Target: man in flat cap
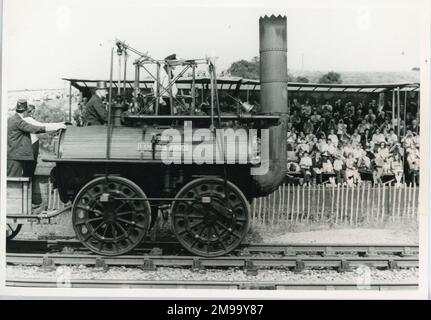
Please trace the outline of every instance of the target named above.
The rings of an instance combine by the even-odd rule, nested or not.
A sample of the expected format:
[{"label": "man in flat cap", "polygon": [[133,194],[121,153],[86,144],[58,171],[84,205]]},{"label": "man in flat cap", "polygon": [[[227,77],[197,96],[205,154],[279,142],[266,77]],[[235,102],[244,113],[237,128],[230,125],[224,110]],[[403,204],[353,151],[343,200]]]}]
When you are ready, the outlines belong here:
[{"label": "man in flat cap", "polygon": [[88,102],[85,106],[83,114],[84,124],[88,126],[93,125],[103,125],[108,122],[108,118],[107,111],[103,102],[106,97],[108,92],[106,84],[104,81],[98,81],[96,87],[96,91]]},{"label": "man in flat cap", "polygon": [[[19,99],[17,103],[16,113],[8,119],[8,141],[7,164],[7,176],[16,177],[28,176],[29,168],[33,165],[33,161],[35,161],[35,155],[32,146],[30,134],[43,133],[47,131],[46,125],[39,126],[28,123],[23,119],[28,115],[26,114],[28,107],[26,99]],[[57,130],[66,127],[63,123],[50,128]]]}]

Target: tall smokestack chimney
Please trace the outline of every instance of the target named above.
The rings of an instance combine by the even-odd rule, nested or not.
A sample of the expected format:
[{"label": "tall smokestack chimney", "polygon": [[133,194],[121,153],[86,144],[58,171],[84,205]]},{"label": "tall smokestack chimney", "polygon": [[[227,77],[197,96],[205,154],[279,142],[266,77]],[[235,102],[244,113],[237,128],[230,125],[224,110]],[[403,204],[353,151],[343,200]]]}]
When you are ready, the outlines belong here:
[{"label": "tall smokestack chimney", "polygon": [[265,195],[270,193],[277,189],[284,180],[287,168],[286,129],[287,99],[288,99],[287,82],[287,20],[285,16],[266,16],[259,19],[260,62],[260,102],[263,114],[278,114],[282,117],[279,123],[269,128],[269,159],[261,159],[269,162],[269,171],[264,175],[257,175],[253,177],[257,185],[257,193],[260,195]]}]

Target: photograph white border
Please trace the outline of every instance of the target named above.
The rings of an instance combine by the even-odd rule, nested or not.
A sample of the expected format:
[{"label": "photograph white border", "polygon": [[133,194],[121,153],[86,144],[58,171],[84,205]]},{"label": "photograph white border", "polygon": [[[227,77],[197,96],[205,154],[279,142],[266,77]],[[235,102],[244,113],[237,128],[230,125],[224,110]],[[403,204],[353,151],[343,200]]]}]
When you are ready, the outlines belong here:
[{"label": "photograph white border", "polygon": [[[100,298],[109,299],[204,299],[261,299],[329,299],[427,299],[429,292],[429,280],[428,276],[429,256],[428,234],[429,228],[429,198],[430,194],[429,159],[430,130],[429,126],[430,88],[430,5],[428,0],[404,1],[398,0],[392,1],[388,0],[373,1],[369,0],[359,1],[344,1],[340,0],[326,1],[311,0],[307,1],[260,1],[185,1],[166,0],[157,2],[157,7],[170,6],[193,7],[237,7],[296,8],[356,8],[361,7],[380,8],[384,7],[393,8],[400,8],[416,6],[422,8],[423,16],[419,17],[423,23],[421,39],[420,90],[420,123],[421,127],[420,146],[421,165],[420,176],[421,185],[419,195],[419,223],[420,249],[419,258],[420,270],[418,290],[394,291],[352,290],[314,291],[290,290],[275,291],[251,290],[217,290],[195,289],[116,289],[38,288],[14,288],[5,286],[5,238],[0,236],[0,297],[20,299],[25,298],[33,299],[40,298],[48,299],[59,298],[90,299]],[[1,129],[1,161],[0,174],[2,178],[0,182],[0,234],[5,234],[6,206],[6,175],[7,130],[6,126],[7,116],[7,92],[6,73],[2,72]],[[3,4],[2,35],[2,71],[7,63],[4,52],[7,48],[7,36],[6,32],[8,18],[6,7],[9,0],[5,0]],[[121,1],[125,5],[132,6],[136,1]],[[151,2],[147,2],[149,6],[155,6]]]}]

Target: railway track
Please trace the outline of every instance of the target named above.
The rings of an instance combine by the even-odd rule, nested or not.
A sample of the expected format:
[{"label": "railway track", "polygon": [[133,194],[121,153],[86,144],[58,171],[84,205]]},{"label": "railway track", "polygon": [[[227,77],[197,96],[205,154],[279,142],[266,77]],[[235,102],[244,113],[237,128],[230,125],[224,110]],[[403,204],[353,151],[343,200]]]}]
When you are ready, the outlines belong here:
[{"label": "railway track", "polygon": [[199,289],[228,289],[251,290],[283,290],[287,289],[292,290],[356,290],[360,289],[365,290],[414,290],[418,288],[418,284],[410,281],[388,282],[373,282],[366,285],[362,285],[351,282],[311,282],[307,283],[301,282],[286,282],[280,281],[276,282],[268,281],[261,282],[241,281],[147,281],[143,280],[139,281],[121,280],[74,280],[64,283],[60,283],[51,280],[31,279],[6,279],[6,286],[25,287],[52,288],[52,287],[83,288],[147,288],[145,289],[153,288],[160,289],[164,288]]},{"label": "railway track", "polygon": [[[418,246],[399,244],[390,245],[360,244],[339,245],[329,244],[269,244],[245,243],[231,255],[213,258],[191,256],[179,251],[174,254],[165,254],[180,249],[180,244],[173,242],[146,242],[130,255],[114,256],[99,256],[83,249],[79,242],[74,240],[28,240],[26,241],[16,241],[13,245],[21,248],[25,244],[27,250],[33,253],[11,252],[9,245],[6,259],[7,265],[36,265],[47,271],[54,271],[57,266],[74,266],[83,265],[106,270],[110,267],[137,267],[145,271],[155,271],[159,267],[179,267],[201,272],[213,268],[219,269],[236,268],[252,276],[269,268],[282,268],[300,272],[306,269],[335,269],[341,272],[348,271],[361,266],[383,269],[418,268]],[[317,290],[345,290],[356,289],[379,290],[411,290],[419,288],[416,281],[375,282],[365,285],[359,285],[353,282],[325,282],[249,281],[171,281],[90,279],[86,280],[72,279],[66,283],[57,283],[51,279],[14,279],[10,278],[6,280],[6,286],[23,287],[61,287],[84,288],[174,288],[231,289],[280,290],[284,289]],[[34,253],[38,250],[59,250],[63,248],[74,248],[75,252],[71,253],[57,252],[48,252]]]},{"label": "railway track", "polygon": [[[419,251],[419,245],[401,244],[328,244],[320,244],[288,243],[284,244],[280,243],[273,244],[251,243],[242,243],[233,254],[236,255],[245,256],[255,254],[279,254],[285,256],[294,256],[300,254],[319,254],[323,256],[332,256],[338,254],[348,253],[367,256],[373,256],[381,254],[389,254],[403,256],[416,256]],[[71,239],[67,240],[13,240],[7,242],[6,249],[8,253],[38,253],[61,252],[89,252],[79,241]],[[131,252],[134,254],[142,254],[161,255],[165,253],[169,254],[173,253],[178,254],[188,254],[178,242],[168,241],[146,241]]]},{"label": "railway track", "polygon": [[243,268],[248,274],[256,274],[258,269],[271,268],[290,268],[299,272],[306,268],[334,268],[340,271],[346,271],[353,267],[366,266],[385,269],[412,268],[418,267],[418,256],[403,257],[391,255],[377,255],[372,257],[366,256],[345,255],[325,256],[306,255],[286,256],[263,256],[259,255],[237,256],[229,256],[210,258],[191,256],[159,255],[146,255],[142,256],[128,255],[109,257],[103,257],[91,254],[32,254],[8,253],[6,257],[7,264],[12,265],[37,265],[45,267],[53,267],[59,265],[82,265],[107,268],[110,266],[140,267],[145,270],[154,270],[158,267],[187,267],[196,270],[202,270],[206,268]]}]

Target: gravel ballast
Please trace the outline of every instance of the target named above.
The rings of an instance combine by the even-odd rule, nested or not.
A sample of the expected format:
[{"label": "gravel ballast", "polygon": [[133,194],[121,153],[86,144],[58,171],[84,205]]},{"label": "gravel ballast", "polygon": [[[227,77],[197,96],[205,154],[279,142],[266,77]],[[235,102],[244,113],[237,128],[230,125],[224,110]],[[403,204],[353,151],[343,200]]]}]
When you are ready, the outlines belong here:
[{"label": "gravel ballast", "polygon": [[272,235],[262,235],[262,243],[299,243],[316,244],[320,243],[341,244],[407,244],[418,244],[418,235],[417,231],[411,230],[389,229],[382,229],[360,228],[355,229],[351,228],[344,229],[338,229],[322,230],[299,232],[290,232]]},{"label": "gravel ballast", "polygon": [[7,266],[6,272],[8,279],[20,278],[21,279],[39,279],[55,281],[60,277],[67,277],[78,280],[102,279],[130,281],[130,280],[167,281],[247,281],[258,282],[263,281],[296,282],[300,283],[309,282],[345,282],[356,283],[359,277],[365,277],[373,282],[383,282],[410,281],[414,283],[418,281],[418,268],[395,270],[382,270],[370,269],[366,267],[346,272],[339,272],[332,270],[306,269],[299,273],[283,269],[278,269],[260,270],[256,276],[246,275],[242,270],[234,269],[228,269],[224,270],[216,269],[208,269],[204,272],[194,272],[189,269],[160,267],[155,271],[144,271],[138,268],[115,267],[111,267],[106,271],[84,266],[61,266],[52,271],[46,271],[37,266]]}]

